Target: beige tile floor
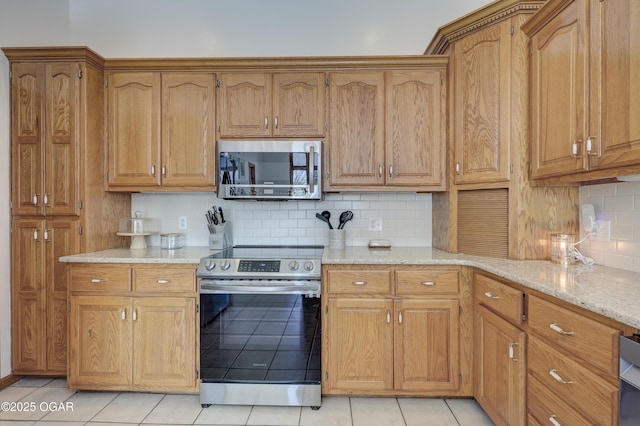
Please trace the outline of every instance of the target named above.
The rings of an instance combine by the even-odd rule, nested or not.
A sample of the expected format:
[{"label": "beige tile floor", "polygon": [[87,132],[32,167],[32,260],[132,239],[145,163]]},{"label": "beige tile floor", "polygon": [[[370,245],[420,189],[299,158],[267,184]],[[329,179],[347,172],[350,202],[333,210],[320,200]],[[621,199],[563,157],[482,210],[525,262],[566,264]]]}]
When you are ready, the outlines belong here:
[{"label": "beige tile floor", "polygon": [[371,426],[422,425],[447,426],[452,425],[477,426],[493,424],[476,402],[470,399],[389,398],[341,397],[323,397],[321,410],[314,411],[307,407],[226,406],[216,405],[202,409],[198,395],[180,395],[145,393],[72,391],[66,388],[64,379],[26,378],[0,391],[0,403],[9,403],[12,409],[21,408],[26,411],[19,412],[0,409],[0,425],[26,425],[49,426],[73,425],[102,426],[203,425],[266,425]]}]

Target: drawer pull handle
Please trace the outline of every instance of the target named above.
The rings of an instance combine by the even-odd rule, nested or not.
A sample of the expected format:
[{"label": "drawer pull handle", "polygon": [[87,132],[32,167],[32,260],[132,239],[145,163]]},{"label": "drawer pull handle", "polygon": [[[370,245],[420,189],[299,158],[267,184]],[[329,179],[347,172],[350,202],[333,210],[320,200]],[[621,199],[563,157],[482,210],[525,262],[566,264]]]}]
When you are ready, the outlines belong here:
[{"label": "drawer pull handle", "polygon": [[565,384],[573,384],[573,381],[567,381],[562,378],[556,371],[557,370],[553,369],[549,371],[549,375],[553,377],[554,379],[560,383]]},{"label": "drawer pull handle", "polygon": [[423,281],[422,284],[426,286],[434,286],[435,284],[435,282],[433,281]]},{"label": "drawer pull handle", "polygon": [[516,358],[515,357],[515,352],[514,347],[519,345],[518,344],[514,342],[509,344],[509,357],[513,362],[517,362],[520,361]]},{"label": "drawer pull handle", "polygon": [[549,417],[549,419],[550,423],[555,426],[561,426],[561,424],[556,420],[556,416],[554,415],[553,415]]},{"label": "drawer pull handle", "polygon": [[126,320],[126,311],[127,310],[123,309],[121,311],[121,318],[122,320]]},{"label": "drawer pull handle", "polygon": [[366,281],[353,281],[352,284],[356,285],[361,286],[366,284]]},{"label": "drawer pull handle", "polygon": [[92,279],[91,278],[91,283],[100,283],[105,282],[107,281],[103,279],[99,279],[96,278]]},{"label": "drawer pull handle", "polygon": [[137,320],[137,310],[134,309],[132,315],[132,320],[135,321]]},{"label": "drawer pull handle", "polygon": [[171,282],[170,280],[160,279],[158,279],[157,282],[159,284],[167,284]]},{"label": "drawer pull handle", "polygon": [[551,329],[560,334],[569,336],[574,335],[574,332],[570,331],[566,331],[564,330],[556,324],[554,323],[553,323],[548,326],[551,328]]},{"label": "drawer pull handle", "polygon": [[386,322],[389,323],[391,322],[390,312],[388,311],[387,310],[386,318]]},{"label": "drawer pull handle", "polygon": [[500,299],[500,297],[499,296],[495,296],[490,292],[485,292],[484,294],[487,298],[494,299]]}]

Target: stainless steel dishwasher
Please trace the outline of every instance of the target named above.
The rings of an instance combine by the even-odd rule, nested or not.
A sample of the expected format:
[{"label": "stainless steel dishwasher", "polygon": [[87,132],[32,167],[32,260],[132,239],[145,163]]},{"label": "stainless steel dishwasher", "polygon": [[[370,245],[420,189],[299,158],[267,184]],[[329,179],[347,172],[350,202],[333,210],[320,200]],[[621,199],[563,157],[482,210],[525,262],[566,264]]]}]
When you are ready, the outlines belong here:
[{"label": "stainless steel dishwasher", "polygon": [[619,418],[619,426],[635,426],[640,425],[640,335],[636,334],[630,336],[620,336],[620,395]]}]

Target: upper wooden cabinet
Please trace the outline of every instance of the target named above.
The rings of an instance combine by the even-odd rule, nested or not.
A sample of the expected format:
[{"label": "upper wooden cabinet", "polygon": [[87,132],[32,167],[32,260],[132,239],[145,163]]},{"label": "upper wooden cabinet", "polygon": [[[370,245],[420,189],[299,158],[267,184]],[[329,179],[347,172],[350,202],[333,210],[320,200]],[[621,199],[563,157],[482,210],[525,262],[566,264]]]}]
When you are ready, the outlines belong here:
[{"label": "upper wooden cabinet", "polygon": [[523,28],[531,38],[531,105],[532,177],[541,179],[559,177],[559,181],[582,181],[607,178],[640,172],[640,127],[634,117],[640,106],[640,86],[636,82],[640,76],[640,65],[637,61],[637,53],[640,48],[640,38],[633,24],[640,18],[640,4],[632,0],[554,0],[547,3]]},{"label": "upper wooden cabinet", "polygon": [[443,190],[446,184],[443,175],[445,147],[445,66],[433,69],[419,70],[336,72],[330,74],[330,126],[330,158],[328,183],[331,190],[382,190],[386,188],[396,190]]},{"label": "upper wooden cabinet", "polygon": [[111,190],[133,191],[138,189],[165,190],[187,189],[196,190],[211,190],[215,183],[215,145],[214,124],[215,120],[214,75],[209,73],[195,74],[164,72],[114,72],[107,75],[108,84],[107,93],[108,98],[107,129],[109,152],[108,185]]},{"label": "upper wooden cabinet", "polygon": [[314,72],[292,72],[290,73],[221,73],[218,77],[218,137],[223,138],[246,137],[324,137],[326,120],[326,73]]},{"label": "upper wooden cabinet", "polygon": [[24,215],[79,215],[77,170],[79,159],[78,118],[78,100],[81,74],[84,66],[79,62],[45,63],[26,62],[13,64],[12,69],[12,163],[12,202],[13,214]]}]

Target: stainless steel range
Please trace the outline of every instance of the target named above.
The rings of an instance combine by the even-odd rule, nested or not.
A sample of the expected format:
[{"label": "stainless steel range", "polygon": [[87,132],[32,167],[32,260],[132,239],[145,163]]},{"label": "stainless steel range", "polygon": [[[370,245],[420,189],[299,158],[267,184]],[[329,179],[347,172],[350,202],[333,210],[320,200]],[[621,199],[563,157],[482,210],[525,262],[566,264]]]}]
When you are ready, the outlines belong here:
[{"label": "stainless steel range", "polygon": [[215,404],[283,405],[321,407],[320,343],[321,339],[320,302],[322,246],[235,246],[202,259],[197,269],[200,291],[200,369],[201,373],[200,400],[203,407]]}]

